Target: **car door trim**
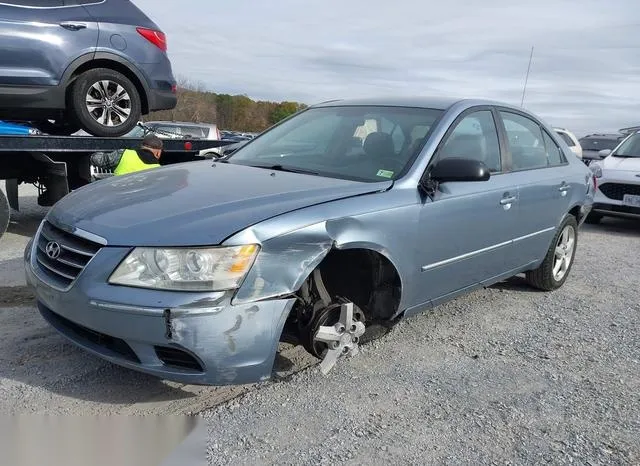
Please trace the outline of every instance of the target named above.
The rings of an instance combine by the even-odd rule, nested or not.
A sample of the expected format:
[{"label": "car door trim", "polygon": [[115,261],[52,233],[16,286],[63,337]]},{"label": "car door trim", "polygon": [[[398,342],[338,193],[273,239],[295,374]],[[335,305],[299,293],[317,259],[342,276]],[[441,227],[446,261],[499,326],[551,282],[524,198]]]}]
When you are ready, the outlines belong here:
[{"label": "car door trim", "polygon": [[496,244],[480,249],[447,259],[420,267],[422,272],[428,271],[444,265],[446,265],[494,250],[513,244],[550,231],[555,230],[555,227],[549,227],[539,231],[516,238],[511,240]]}]

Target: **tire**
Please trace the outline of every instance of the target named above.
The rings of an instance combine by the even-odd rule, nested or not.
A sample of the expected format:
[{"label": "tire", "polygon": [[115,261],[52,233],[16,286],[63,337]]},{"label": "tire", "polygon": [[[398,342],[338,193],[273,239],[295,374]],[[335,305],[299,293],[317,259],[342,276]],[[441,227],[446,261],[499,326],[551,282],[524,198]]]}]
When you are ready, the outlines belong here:
[{"label": "tire", "polygon": [[[537,269],[526,272],[526,279],[529,284],[535,288],[545,291],[551,291],[560,288],[564,283],[568,277],[574,261],[578,242],[578,227],[576,219],[573,215],[567,215],[556,232],[542,264]],[[568,257],[568,265],[564,265],[564,273],[558,275],[554,274],[554,268],[557,264],[556,260],[560,260],[560,256],[557,256],[556,249],[563,244],[565,239],[564,235],[567,230],[569,236],[573,231],[573,243],[570,254]]]},{"label": "tire", "polygon": [[[137,88],[127,77],[120,73],[106,68],[99,68],[87,71],[80,75],[73,84],[71,102],[73,115],[83,129],[90,134],[101,137],[116,137],[124,135],[135,127],[141,116],[141,100]],[[118,101],[112,101],[113,96],[117,93],[126,97]],[[90,101],[95,103],[91,112],[88,107]],[[112,125],[107,125],[110,116]],[[107,83],[106,89],[101,83]]]},{"label": "tire", "polygon": [[596,225],[594,224],[599,224],[603,217],[603,215],[595,213],[589,213],[585,219],[585,223]]},{"label": "tire", "polygon": [[10,217],[10,207],[7,199],[3,191],[0,191],[0,236],[1,238],[8,228]]}]

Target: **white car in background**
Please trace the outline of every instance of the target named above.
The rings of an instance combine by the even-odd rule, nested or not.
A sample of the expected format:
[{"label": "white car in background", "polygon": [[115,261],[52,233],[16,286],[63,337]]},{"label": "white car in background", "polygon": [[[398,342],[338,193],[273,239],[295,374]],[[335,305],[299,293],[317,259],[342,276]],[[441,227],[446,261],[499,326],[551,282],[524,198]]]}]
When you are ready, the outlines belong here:
[{"label": "white car in background", "polygon": [[640,130],[625,139],[612,151],[608,149],[600,151],[599,155],[605,159],[593,162],[589,166],[597,180],[597,189],[592,210],[586,220],[587,223],[597,224],[604,216],[636,219],[640,219]]},{"label": "white car in background", "polygon": [[570,131],[564,128],[559,128],[555,127],[554,130],[565,142],[569,147],[572,152],[579,158],[582,159],[583,157],[582,148],[576,136]]}]

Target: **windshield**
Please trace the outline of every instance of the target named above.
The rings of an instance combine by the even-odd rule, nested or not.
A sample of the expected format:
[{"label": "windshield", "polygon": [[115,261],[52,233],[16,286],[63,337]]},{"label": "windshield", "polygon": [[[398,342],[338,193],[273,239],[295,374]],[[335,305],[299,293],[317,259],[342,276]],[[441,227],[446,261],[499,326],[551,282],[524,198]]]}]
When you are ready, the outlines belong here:
[{"label": "windshield", "polygon": [[612,150],[618,145],[619,141],[618,139],[592,138],[587,138],[579,140],[581,146],[583,150],[598,151],[607,149]]},{"label": "windshield", "polygon": [[237,151],[228,159],[229,163],[263,167],[276,167],[280,169],[312,173],[323,176],[371,182],[398,178],[410,167],[424,143],[429,132],[443,110],[401,107],[365,106],[345,106],[308,109],[266,132]]},{"label": "windshield", "polygon": [[618,157],[640,157],[640,134],[636,133],[631,136],[624,141],[620,146],[612,155]]}]

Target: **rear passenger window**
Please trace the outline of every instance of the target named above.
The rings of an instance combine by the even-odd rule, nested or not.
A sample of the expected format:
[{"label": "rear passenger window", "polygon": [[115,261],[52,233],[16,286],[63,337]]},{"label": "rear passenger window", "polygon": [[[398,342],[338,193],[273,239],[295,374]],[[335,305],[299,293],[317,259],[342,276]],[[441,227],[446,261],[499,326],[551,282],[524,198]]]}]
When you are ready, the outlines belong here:
[{"label": "rear passenger window", "polygon": [[483,110],[472,113],[464,117],[457,125],[438,152],[438,159],[449,158],[466,158],[481,161],[486,164],[492,174],[502,170],[497,131],[492,112],[488,110]]},{"label": "rear passenger window", "polygon": [[521,115],[509,112],[499,111],[504,123],[512,158],[512,167],[514,171],[530,169],[543,168],[548,166],[546,149],[541,130],[538,124],[532,120]]},{"label": "rear passenger window", "polygon": [[543,130],[543,136],[545,144],[546,149],[547,159],[548,166],[556,166],[561,165],[565,163],[565,159],[562,152],[560,148],[557,144],[547,132]]}]

